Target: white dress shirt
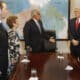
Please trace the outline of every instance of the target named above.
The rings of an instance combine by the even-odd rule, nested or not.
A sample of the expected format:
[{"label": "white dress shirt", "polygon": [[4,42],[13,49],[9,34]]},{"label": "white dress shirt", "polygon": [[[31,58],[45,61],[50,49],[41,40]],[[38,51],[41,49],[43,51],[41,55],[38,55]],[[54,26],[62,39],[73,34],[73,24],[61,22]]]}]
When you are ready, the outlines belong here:
[{"label": "white dress shirt", "polygon": [[2,23],[1,19],[0,22],[1,23]]},{"label": "white dress shirt", "polygon": [[33,19],[37,26],[41,34],[41,29],[40,25],[36,19]]}]

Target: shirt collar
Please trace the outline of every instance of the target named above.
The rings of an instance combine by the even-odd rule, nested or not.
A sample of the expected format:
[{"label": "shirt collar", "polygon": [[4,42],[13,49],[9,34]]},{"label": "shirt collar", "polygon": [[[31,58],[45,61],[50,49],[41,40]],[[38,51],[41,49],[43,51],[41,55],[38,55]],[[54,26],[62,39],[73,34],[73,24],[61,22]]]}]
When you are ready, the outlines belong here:
[{"label": "shirt collar", "polygon": [[78,18],[78,22],[80,23],[80,18]]},{"label": "shirt collar", "polygon": [[1,23],[2,23],[1,19],[0,22]]},{"label": "shirt collar", "polygon": [[35,22],[39,22],[34,18],[33,19]]}]

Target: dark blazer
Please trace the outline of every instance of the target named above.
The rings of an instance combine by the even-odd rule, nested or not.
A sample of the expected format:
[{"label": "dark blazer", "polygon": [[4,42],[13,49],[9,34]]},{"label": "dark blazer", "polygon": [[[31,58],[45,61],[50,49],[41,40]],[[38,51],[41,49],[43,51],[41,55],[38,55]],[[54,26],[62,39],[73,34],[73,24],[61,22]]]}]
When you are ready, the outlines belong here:
[{"label": "dark blazer", "polygon": [[[8,62],[8,35],[4,28],[3,27],[2,23],[0,23],[0,71],[2,72],[2,76],[5,76],[7,74]],[[0,79],[2,79],[1,77]],[[4,78],[4,80],[5,80],[5,79]]]},{"label": "dark blazer", "polygon": [[[72,40],[72,39],[79,40],[80,41],[80,24],[77,31],[76,30],[76,18],[74,18],[70,20],[69,29],[69,39]],[[80,42],[79,45],[78,46],[74,46],[71,42],[70,50],[71,48],[71,53],[75,55],[76,56],[80,56]]]},{"label": "dark blazer", "polygon": [[36,24],[33,19],[32,19],[28,21],[25,25],[23,30],[24,34],[25,45],[27,46],[28,44],[31,48],[32,46],[32,51],[34,52],[38,52],[42,50],[43,48],[43,42],[44,38],[48,38],[45,33],[43,27],[42,22],[40,20],[39,22],[41,29],[41,34],[40,32],[37,25]]}]

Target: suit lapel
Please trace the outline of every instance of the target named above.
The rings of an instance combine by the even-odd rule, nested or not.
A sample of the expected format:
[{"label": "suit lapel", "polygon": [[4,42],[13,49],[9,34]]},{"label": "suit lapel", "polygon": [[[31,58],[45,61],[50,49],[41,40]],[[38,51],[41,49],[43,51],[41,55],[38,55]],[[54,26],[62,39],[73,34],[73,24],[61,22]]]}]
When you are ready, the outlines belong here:
[{"label": "suit lapel", "polygon": [[[38,31],[40,33],[41,33],[37,25],[33,19],[33,22],[35,26],[34,26],[37,32]],[[41,29],[41,24],[40,27]]]},{"label": "suit lapel", "polygon": [[74,20],[74,24],[75,26],[73,27],[76,35],[76,37],[80,37],[80,23],[78,28],[77,31],[75,25],[76,26],[75,24],[76,22],[76,17]]},{"label": "suit lapel", "polygon": [[73,21],[73,26],[74,24],[73,28],[76,33],[76,17]]}]

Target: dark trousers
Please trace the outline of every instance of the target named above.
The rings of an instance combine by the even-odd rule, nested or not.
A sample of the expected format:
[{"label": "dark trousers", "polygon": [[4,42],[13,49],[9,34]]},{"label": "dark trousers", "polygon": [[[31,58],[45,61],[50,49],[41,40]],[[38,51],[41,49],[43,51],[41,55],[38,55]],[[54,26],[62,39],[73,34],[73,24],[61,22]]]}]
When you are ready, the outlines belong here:
[{"label": "dark trousers", "polygon": [[0,77],[0,80],[8,80],[8,75],[6,74],[3,75],[3,73]]},{"label": "dark trousers", "polygon": [[32,49],[32,51],[30,51],[30,48],[27,48],[26,50],[27,54],[31,52],[33,53],[44,52],[45,50],[44,49],[44,45],[42,44],[38,45],[36,45],[31,47]]},{"label": "dark trousers", "polygon": [[72,43],[70,47],[71,53],[72,55],[76,57],[80,57],[80,45],[76,46],[73,46]]},{"label": "dark trousers", "polygon": [[0,80],[7,80],[7,75],[8,63],[8,54],[7,50],[2,51],[4,50],[0,50],[0,70],[2,73],[0,76]]}]

